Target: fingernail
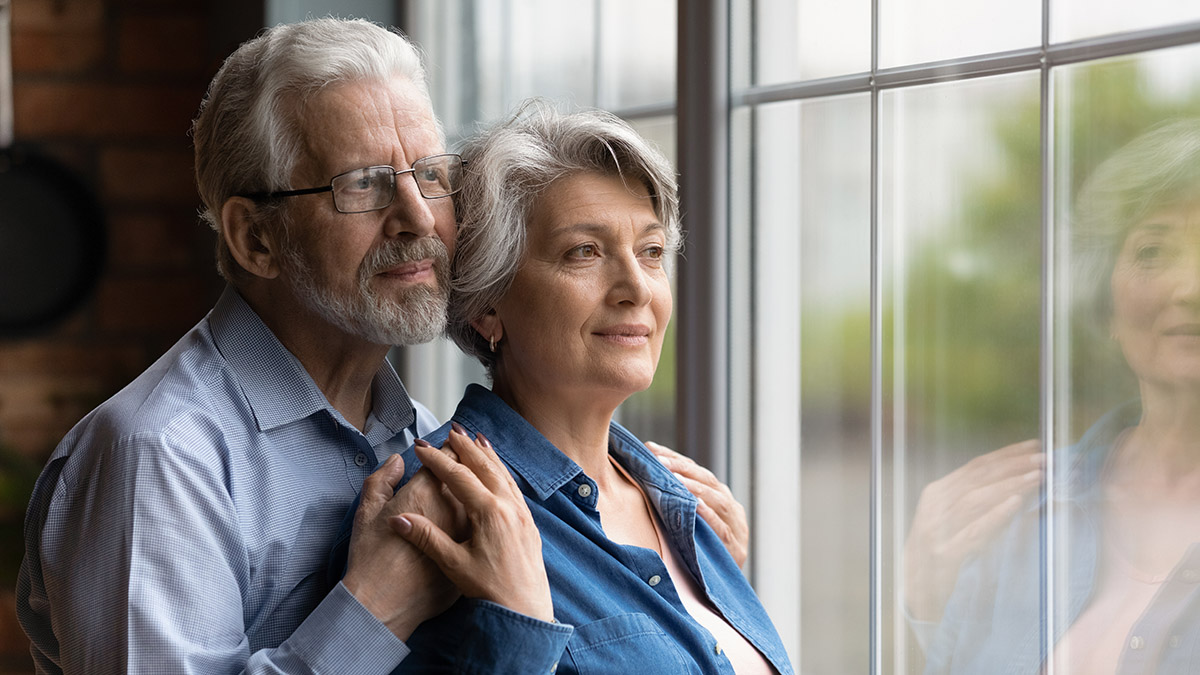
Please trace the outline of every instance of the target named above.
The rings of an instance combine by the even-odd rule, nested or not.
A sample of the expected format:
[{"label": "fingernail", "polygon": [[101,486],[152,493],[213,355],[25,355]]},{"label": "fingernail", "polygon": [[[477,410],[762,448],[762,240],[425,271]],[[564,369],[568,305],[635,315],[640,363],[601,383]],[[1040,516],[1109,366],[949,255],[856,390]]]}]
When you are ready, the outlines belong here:
[{"label": "fingernail", "polygon": [[489,448],[493,448],[490,442],[482,432],[477,434],[477,440],[481,442],[484,447]]},{"label": "fingernail", "polygon": [[451,421],[451,426],[453,430],[463,435],[467,435],[466,429],[459,424],[455,421]]},{"label": "fingernail", "polygon": [[418,447],[425,448],[429,448],[433,447],[432,445],[423,439],[419,438],[415,440],[414,445]]},{"label": "fingernail", "polygon": [[395,518],[396,528],[401,534],[408,534],[412,529],[412,524],[410,520],[403,516],[399,516]]}]

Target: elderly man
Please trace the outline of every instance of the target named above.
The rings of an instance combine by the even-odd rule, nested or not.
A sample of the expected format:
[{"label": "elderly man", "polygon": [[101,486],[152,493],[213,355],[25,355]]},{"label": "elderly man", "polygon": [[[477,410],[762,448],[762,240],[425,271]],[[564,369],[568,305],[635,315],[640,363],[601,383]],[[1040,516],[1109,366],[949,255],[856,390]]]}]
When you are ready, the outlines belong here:
[{"label": "elderly man", "polygon": [[[444,483],[424,471],[397,494],[392,491],[404,473],[398,453],[438,424],[428,410],[411,400],[385,358],[389,345],[425,343],[443,330],[461,159],[446,153],[417,52],[402,36],[367,22],[322,19],[272,28],[236,50],[217,73],[194,126],[197,180],[208,222],[217,233],[218,267],[230,285],[208,316],[136,380],[81,421],[57,447],[36,485],[26,519],[26,553],[18,582],[18,612],[40,673],[390,672],[408,653],[404,641],[420,622],[445,610],[460,594],[431,561],[397,534],[402,513],[420,513],[477,541],[503,541],[505,545],[465,547],[464,564],[486,591],[476,602],[474,635],[460,636],[464,665],[510,672],[550,671],[572,630],[554,622],[536,529],[518,492]],[[725,488],[692,464],[677,465],[700,496],[718,508],[706,515],[744,559],[745,518]],[[346,575],[331,591],[324,583],[327,554],[344,513],[362,487]],[[455,477],[459,484],[490,468],[476,462]],[[480,442],[494,468],[508,476],[485,442]]]}]

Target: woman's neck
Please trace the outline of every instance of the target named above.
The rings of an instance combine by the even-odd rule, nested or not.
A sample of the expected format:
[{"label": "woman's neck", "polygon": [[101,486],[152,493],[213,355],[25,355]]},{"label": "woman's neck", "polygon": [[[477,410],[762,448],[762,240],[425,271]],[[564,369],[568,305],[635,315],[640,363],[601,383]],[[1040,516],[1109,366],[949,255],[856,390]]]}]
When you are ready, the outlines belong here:
[{"label": "woman's neck", "polygon": [[603,484],[612,470],[607,458],[608,454],[609,428],[616,406],[606,403],[598,398],[562,396],[560,391],[547,395],[539,388],[521,386],[497,373],[492,390],[562,452],[578,464],[586,474]]},{"label": "woman's neck", "polygon": [[1143,386],[1142,391],[1142,416],[1138,424],[1125,435],[1111,466],[1111,479],[1116,482],[1136,486],[1142,491],[1170,500],[1173,494],[1195,495],[1200,487],[1200,439],[1200,401],[1176,392],[1166,392]]}]

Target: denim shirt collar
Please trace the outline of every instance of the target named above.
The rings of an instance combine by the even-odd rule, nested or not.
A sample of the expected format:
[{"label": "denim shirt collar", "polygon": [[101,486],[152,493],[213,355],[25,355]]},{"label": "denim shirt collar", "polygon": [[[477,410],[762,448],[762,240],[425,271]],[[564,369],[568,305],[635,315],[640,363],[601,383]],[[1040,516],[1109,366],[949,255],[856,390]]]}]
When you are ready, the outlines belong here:
[{"label": "denim shirt collar", "polygon": [[1087,430],[1078,442],[1068,447],[1056,458],[1061,468],[1056,474],[1054,495],[1058,501],[1071,502],[1098,501],[1101,497],[1100,493],[1103,470],[1117,440],[1123,431],[1138,424],[1142,413],[1140,399],[1133,399],[1109,411]]},{"label": "denim shirt collar", "polygon": [[[492,391],[477,384],[471,384],[467,388],[453,418],[474,434],[482,433],[491,440],[502,460],[522,479],[527,482],[538,499],[544,501],[582,473],[582,468],[555,446]],[[657,493],[684,500],[694,506],[696,500],[673,474],[663,466],[635,436],[614,421],[610,426],[609,449],[622,465],[647,491],[652,500],[658,503]]]},{"label": "denim shirt collar", "polygon": [[[252,411],[259,431],[267,431],[302,419],[325,409],[344,426],[351,426],[337,410],[333,408],[302,364],[277,338],[235,288],[228,286],[209,315],[208,321],[215,346],[239,378],[241,388]],[[386,440],[416,424],[416,412],[411,400],[394,369],[385,359],[374,377],[372,411],[365,435],[372,444]]]}]

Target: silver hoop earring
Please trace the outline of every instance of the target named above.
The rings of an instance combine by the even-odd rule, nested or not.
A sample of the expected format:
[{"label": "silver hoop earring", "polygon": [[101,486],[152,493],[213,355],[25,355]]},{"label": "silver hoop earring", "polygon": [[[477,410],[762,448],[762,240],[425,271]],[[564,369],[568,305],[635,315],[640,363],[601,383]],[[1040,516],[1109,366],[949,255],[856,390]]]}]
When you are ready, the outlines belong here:
[{"label": "silver hoop earring", "polygon": [[489,337],[489,346],[492,353],[496,353],[496,341],[494,335]]}]

